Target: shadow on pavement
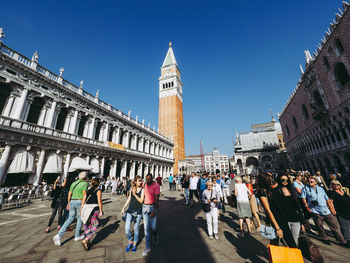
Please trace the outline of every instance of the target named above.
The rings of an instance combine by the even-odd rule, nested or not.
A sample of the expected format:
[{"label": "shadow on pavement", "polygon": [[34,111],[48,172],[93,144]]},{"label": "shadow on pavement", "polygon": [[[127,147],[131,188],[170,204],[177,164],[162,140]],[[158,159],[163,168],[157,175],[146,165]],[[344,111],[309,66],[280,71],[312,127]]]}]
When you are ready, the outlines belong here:
[{"label": "shadow on pavement", "polygon": [[106,238],[111,234],[115,233],[115,232],[118,228],[120,224],[120,220],[116,220],[115,222],[105,226],[110,220],[111,216],[108,217],[103,219],[102,218],[100,224],[100,228],[97,233],[95,237],[92,241],[91,244],[91,248],[95,245],[102,241]]}]

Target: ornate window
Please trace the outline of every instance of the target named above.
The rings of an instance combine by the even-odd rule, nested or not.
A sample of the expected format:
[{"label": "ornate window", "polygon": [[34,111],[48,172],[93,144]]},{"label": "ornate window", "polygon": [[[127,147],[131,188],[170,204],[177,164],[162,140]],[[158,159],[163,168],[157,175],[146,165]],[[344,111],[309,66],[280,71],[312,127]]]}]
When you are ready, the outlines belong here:
[{"label": "ornate window", "polygon": [[344,64],[340,62],[338,62],[335,66],[334,73],[336,82],[337,82],[339,89],[343,88],[345,84],[349,83],[350,77],[346,68]]},{"label": "ornate window", "polygon": [[302,112],[304,119],[304,120],[308,120],[309,119],[309,115],[306,107],[303,103],[302,106]]},{"label": "ornate window", "polygon": [[296,120],[295,116],[292,117],[293,125],[295,130],[298,129],[298,124]]},{"label": "ornate window", "polygon": [[335,41],[335,48],[336,46],[335,50],[336,56],[339,57],[341,56],[344,50],[343,46],[340,40],[341,39],[336,38]]},{"label": "ornate window", "polygon": [[323,60],[323,65],[325,70],[328,71],[329,71],[330,67],[330,65],[328,60],[325,56],[321,59]]}]

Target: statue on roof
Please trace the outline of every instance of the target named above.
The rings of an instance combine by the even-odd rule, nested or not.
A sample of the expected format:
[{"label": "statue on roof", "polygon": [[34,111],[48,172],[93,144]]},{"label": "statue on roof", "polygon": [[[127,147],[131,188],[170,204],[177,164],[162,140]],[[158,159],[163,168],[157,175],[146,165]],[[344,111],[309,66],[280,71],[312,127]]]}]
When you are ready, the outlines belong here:
[{"label": "statue on roof", "polygon": [[78,88],[83,89],[83,83],[84,83],[82,79],[80,82],[80,87]]},{"label": "statue on roof", "polygon": [[60,77],[62,77],[63,76],[64,68],[62,67],[59,69],[60,73]]},{"label": "statue on roof", "polygon": [[37,64],[39,57],[39,55],[37,51],[35,51],[32,57],[32,61],[36,62]]},{"label": "statue on roof", "polygon": [[6,37],[4,32],[3,28],[0,28],[0,42],[1,40],[1,39]]},{"label": "statue on roof", "polygon": [[96,93],[95,97],[98,98],[99,96],[99,90],[97,90]]}]

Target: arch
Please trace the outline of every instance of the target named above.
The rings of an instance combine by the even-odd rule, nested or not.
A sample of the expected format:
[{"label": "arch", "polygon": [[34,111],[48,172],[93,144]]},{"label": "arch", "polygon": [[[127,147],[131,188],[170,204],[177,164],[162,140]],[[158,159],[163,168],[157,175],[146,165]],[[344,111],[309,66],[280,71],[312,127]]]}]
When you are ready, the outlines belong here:
[{"label": "arch", "polygon": [[115,127],[111,126],[109,128],[108,136],[107,140],[111,142],[112,142],[113,138],[113,134],[115,130]]},{"label": "arch", "polygon": [[48,173],[56,173],[60,174],[63,172],[62,165],[62,159],[58,154],[54,153],[53,153],[48,156],[45,166],[43,170],[43,174]]},{"label": "arch", "polygon": [[174,87],[174,82],[172,80],[171,85],[171,87]]},{"label": "arch", "polygon": [[163,85],[163,89],[165,89],[165,84],[163,82],[162,87]]},{"label": "arch", "polygon": [[341,39],[336,38],[335,41],[335,48],[336,46],[335,50],[336,56],[339,57],[341,56],[344,50],[344,48],[340,40]]},{"label": "arch", "polygon": [[95,138],[95,140],[99,140],[99,138],[102,126],[102,122],[100,121],[98,121],[96,125],[95,132],[94,140]]},{"label": "arch", "polygon": [[334,73],[335,79],[340,89],[344,87],[344,85],[348,83],[350,79],[350,77],[346,68],[344,64],[340,62],[338,62],[335,66]]},{"label": "arch", "polygon": [[92,168],[91,172],[95,174],[99,174],[100,172],[100,164],[98,159],[94,158],[91,160],[91,164],[90,165]]},{"label": "arch", "polygon": [[257,158],[253,157],[248,157],[246,160],[247,173],[256,173],[259,166],[259,162]]},{"label": "arch", "polygon": [[7,176],[6,176],[4,185],[7,186],[17,186],[27,182],[30,176],[35,173],[35,163],[34,161],[35,157],[33,153],[24,149],[20,149],[22,150],[18,150],[13,156],[13,159],[7,171]]},{"label": "arch", "polygon": [[299,129],[298,128],[298,124],[296,119],[294,115],[292,118],[293,125],[295,130]]},{"label": "arch", "polygon": [[84,115],[80,118],[80,120],[78,128],[78,134],[76,135],[83,136],[84,130],[85,125],[87,121],[87,117],[88,116]]},{"label": "arch", "polygon": [[330,67],[329,61],[328,61],[327,57],[323,56],[322,58],[324,69],[327,71],[329,71]]},{"label": "arch", "polygon": [[44,99],[40,98],[41,97],[36,97],[31,104],[30,107],[27,117],[26,121],[32,123],[36,124],[38,122],[40,114],[43,108],[45,102]]},{"label": "arch", "polygon": [[9,97],[12,90],[9,86],[2,83],[0,85],[0,113],[4,114],[3,113],[3,112],[7,103]]},{"label": "arch", "polygon": [[68,113],[68,109],[66,108],[62,108],[57,118],[57,120],[56,124],[55,129],[62,131],[63,131],[65,123]]},{"label": "arch", "polygon": [[314,90],[313,94],[314,102],[315,102],[317,106],[321,107],[325,107],[324,106],[323,100],[320,94],[317,90]]},{"label": "arch", "polygon": [[309,119],[309,115],[306,107],[305,104],[302,104],[302,112],[304,119],[304,120],[308,120]]}]

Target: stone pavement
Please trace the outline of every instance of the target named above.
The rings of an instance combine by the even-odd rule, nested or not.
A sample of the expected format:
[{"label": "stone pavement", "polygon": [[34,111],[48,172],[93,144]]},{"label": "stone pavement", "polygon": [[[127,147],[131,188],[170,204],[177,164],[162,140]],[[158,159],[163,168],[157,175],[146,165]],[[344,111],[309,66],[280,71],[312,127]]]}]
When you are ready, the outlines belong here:
[{"label": "stone pavement", "polygon": [[[268,262],[267,247],[268,241],[260,236],[259,232],[255,231],[251,237],[239,238],[236,233],[238,226],[238,220],[234,208],[228,207],[226,213],[222,215],[219,221],[219,240],[209,240],[206,231],[205,217],[198,204],[192,208],[184,205],[184,201],[179,192],[171,192],[165,191],[165,197],[161,198],[158,224],[160,243],[157,247],[153,247],[151,254],[144,259],[141,254],[145,246],[145,242],[142,226],[140,232],[140,242],[137,252],[133,254],[124,252],[127,241],[124,231],[124,223],[120,221],[120,212],[125,200],[118,197],[110,198],[108,193],[103,193],[105,214],[100,229],[93,242],[93,247],[87,252],[83,250],[81,243],[74,241],[74,232],[67,232],[63,238],[61,247],[53,246],[52,237],[58,232],[54,230],[48,234],[44,233],[51,210],[49,201],[36,200],[27,207],[0,212],[0,262],[58,262],[62,263],[71,262],[159,262],[163,263],[172,262],[235,262],[239,263],[248,262],[260,263]],[[312,240],[318,245],[326,262],[349,262],[350,250],[334,244],[328,247],[314,238]],[[56,220],[51,227],[56,227]]]}]

